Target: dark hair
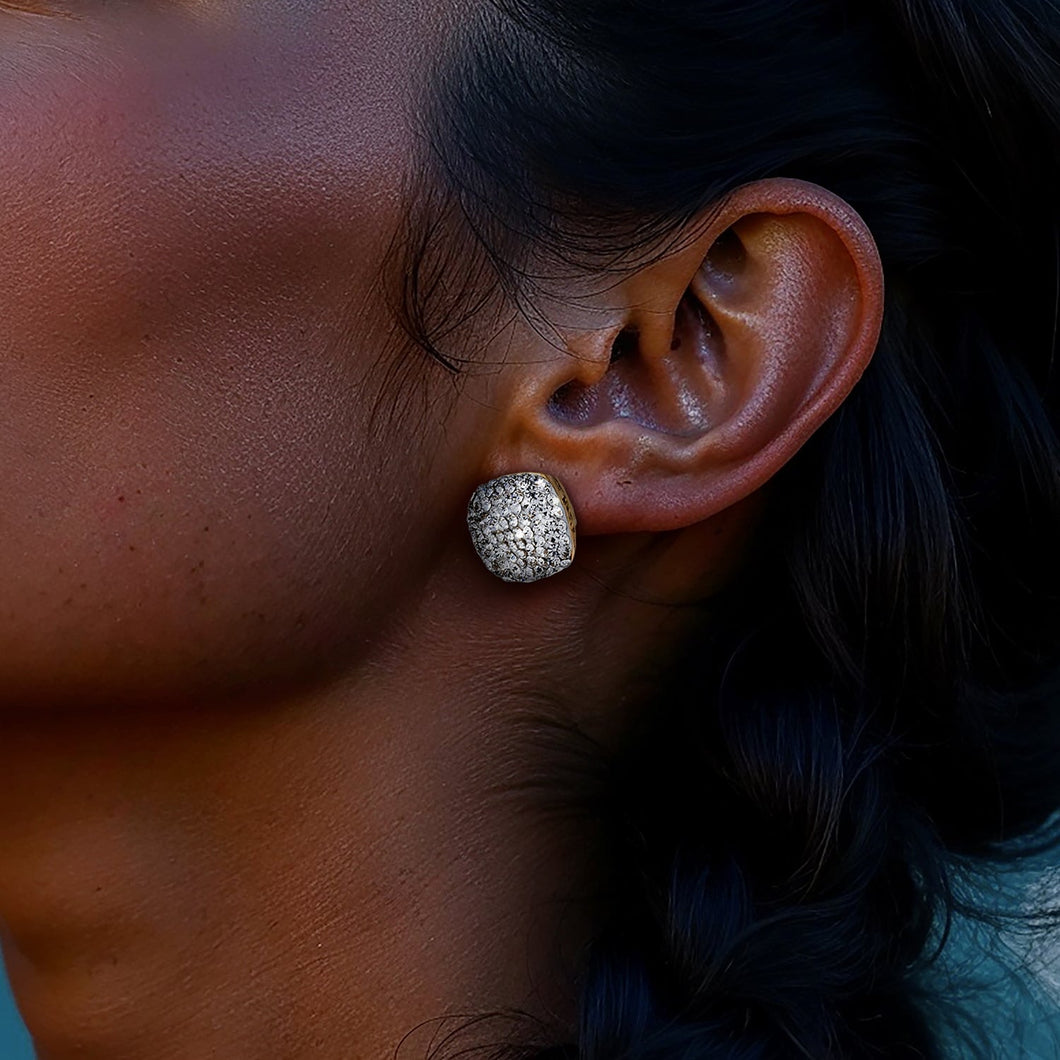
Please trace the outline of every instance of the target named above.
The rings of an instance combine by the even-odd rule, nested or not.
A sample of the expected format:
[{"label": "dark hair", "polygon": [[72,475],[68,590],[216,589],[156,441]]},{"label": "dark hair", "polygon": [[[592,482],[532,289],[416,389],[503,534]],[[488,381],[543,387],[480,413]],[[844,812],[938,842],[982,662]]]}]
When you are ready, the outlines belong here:
[{"label": "dark hair", "polygon": [[[663,1060],[942,1056],[937,1025],[948,1013],[924,974],[943,946],[953,913],[1001,919],[954,887],[958,869],[1019,858],[1016,839],[1042,832],[1031,852],[1055,851],[1060,835],[1046,826],[1060,803],[1060,448],[1054,426],[1060,273],[1060,6],[1049,0],[486,0],[455,33],[428,87],[426,164],[452,222],[425,226],[407,247],[405,326],[441,363],[458,368],[440,320],[461,321],[484,308],[466,297],[487,276],[502,303],[528,309],[550,264],[604,271],[647,255],[735,186],[764,176],[792,176],[822,184],[852,203],[874,233],[886,272],[887,302],[877,354],[847,401],[769,486],[769,509],[737,582],[705,608],[684,657],[659,676],[658,700],[611,769],[606,810],[612,885],[600,904],[600,930],[582,966],[580,1038],[537,1054],[586,1060]],[[462,286],[438,236],[471,232],[479,266]],[[1059,913],[1039,909],[1031,919],[1055,927]]]}]

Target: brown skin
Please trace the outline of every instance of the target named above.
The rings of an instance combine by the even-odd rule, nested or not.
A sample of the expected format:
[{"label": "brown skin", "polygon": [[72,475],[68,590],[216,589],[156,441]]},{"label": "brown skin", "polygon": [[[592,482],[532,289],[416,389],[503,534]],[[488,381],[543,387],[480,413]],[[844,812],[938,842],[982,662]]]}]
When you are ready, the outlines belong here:
[{"label": "brown skin", "polygon": [[[11,984],[43,1058],[274,1060],[301,1057],[383,1060],[418,1023],[449,1014],[521,1009],[564,1027],[572,1015],[568,958],[592,927],[579,897],[592,883],[592,824],[543,813],[530,782],[555,775],[554,752],[529,717],[550,716],[607,745],[646,701],[645,668],[679,646],[689,612],[667,604],[706,595],[735,569],[765,484],[847,395],[874,351],[882,310],[882,268],[862,219],[824,188],[773,180],[739,188],[709,225],[691,226],[683,248],[563,317],[559,350],[520,320],[503,329],[456,396],[444,371],[403,346],[376,277],[415,163],[407,114],[431,19],[395,2],[67,3],[77,20],[0,10],[0,537],[5,562],[0,573],[0,915]],[[573,567],[531,586],[501,583],[474,556],[463,518],[475,485],[511,470],[548,470],[566,484],[579,518]],[[548,399],[569,383],[596,402],[592,416],[562,415]],[[401,370],[449,415],[406,412]],[[610,364],[611,344],[625,328],[640,332],[636,352]],[[407,1040],[400,1057],[423,1057],[433,1026]],[[388,417],[370,434],[368,416],[379,389]],[[731,227],[744,247],[736,259],[716,240]],[[677,308],[688,292],[714,322]]]}]

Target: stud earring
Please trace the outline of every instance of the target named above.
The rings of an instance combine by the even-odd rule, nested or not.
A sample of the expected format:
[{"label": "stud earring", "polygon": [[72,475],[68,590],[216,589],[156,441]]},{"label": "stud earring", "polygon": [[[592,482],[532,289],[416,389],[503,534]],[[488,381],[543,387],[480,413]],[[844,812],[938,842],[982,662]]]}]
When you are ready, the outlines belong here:
[{"label": "stud earring", "polygon": [[561,483],[552,475],[536,472],[520,472],[501,476],[477,486],[468,504],[467,523],[475,551],[490,572],[508,582],[530,582],[554,575],[569,566],[574,556],[576,541],[576,516],[570,499]]}]

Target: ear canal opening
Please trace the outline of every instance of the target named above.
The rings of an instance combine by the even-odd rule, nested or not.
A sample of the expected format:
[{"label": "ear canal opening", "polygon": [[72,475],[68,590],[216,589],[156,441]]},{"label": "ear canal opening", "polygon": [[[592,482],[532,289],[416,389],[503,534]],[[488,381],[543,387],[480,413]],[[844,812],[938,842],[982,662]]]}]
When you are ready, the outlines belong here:
[{"label": "ear canal opening", "polygon": [[[558,388],[551,396],[548,403],[549,412],[561,420],[586,426],[595,421],[600,394],[600,389],[583,383],[578,380],[571,380]],[[634,328],[626,328],[621,331],[612,343],[609,364],[613,366],[616,362],[629,358],[637,353],[639,346],[639,332]]]},{"label": "ear canal opening", "polygon": [[609,363],[613,364],[618,360],[637,352],[639,341],[639,334],[637,330],[630,328],[626,328],[621,331],[614,341],[612,346]]}]

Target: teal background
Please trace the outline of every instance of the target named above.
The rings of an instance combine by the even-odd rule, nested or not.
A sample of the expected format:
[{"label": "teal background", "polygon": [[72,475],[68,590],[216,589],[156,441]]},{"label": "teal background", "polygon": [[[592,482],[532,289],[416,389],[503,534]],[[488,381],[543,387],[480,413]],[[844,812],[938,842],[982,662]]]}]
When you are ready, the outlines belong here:
[{"label": "teal background", "polygon": [[7,982],[6,976],[0,975],[0,1059],[5,1060],[34,1060],[35,1055],[28,1035],[14,1005]]},{"label": "teal background", "polygon": [[[1001,929],[964,918],[954,918],[950,935],[934,973],[934,983],[967,1009],[989,1036],[990,1055],[998,1060],[1060,1060],[1060,930],[1054,930],[1048,938],[1032,923],[1007,922]],[[1013,912],[1060,905],[1060,867],[1039,865],[1036,869],[985,869],[964,881],[956,890],[979,906],[985,902],[998,909]],[[957,1060],[974,1055],[958,1034],[940,1024],[940,1032],[949,1049],[947,1055]]]}]

